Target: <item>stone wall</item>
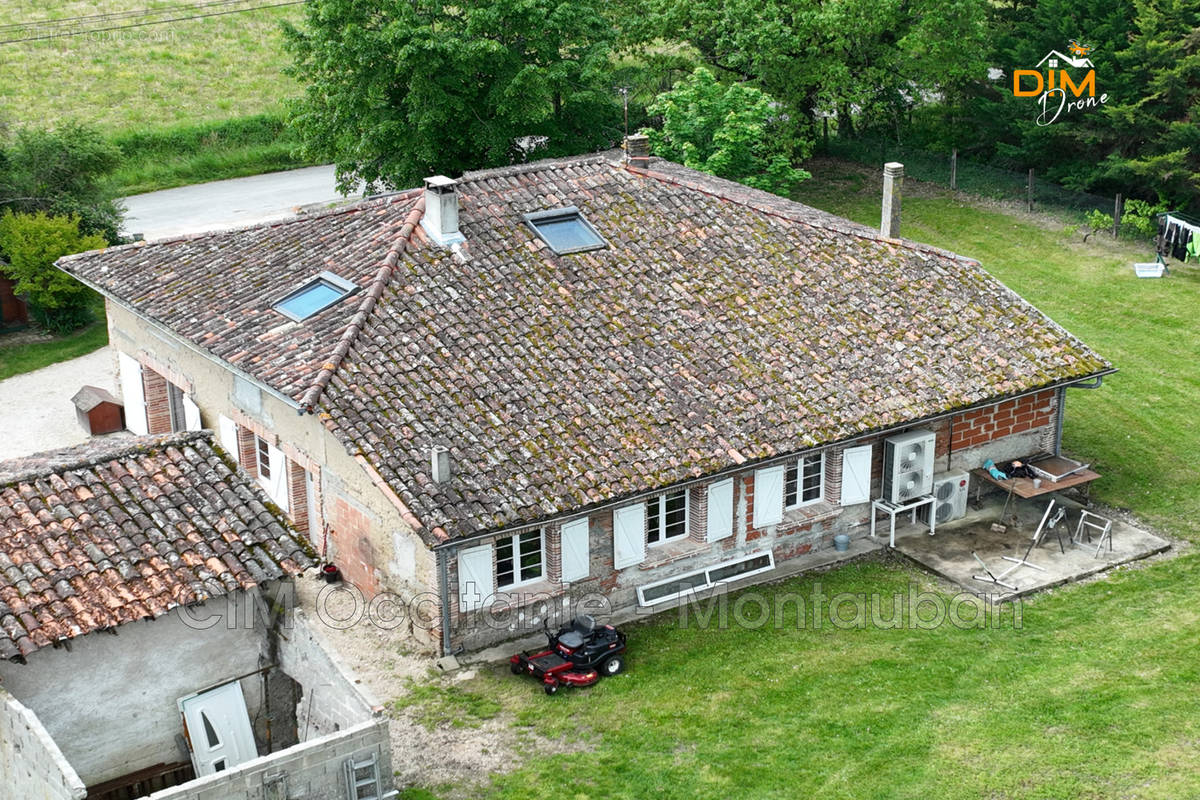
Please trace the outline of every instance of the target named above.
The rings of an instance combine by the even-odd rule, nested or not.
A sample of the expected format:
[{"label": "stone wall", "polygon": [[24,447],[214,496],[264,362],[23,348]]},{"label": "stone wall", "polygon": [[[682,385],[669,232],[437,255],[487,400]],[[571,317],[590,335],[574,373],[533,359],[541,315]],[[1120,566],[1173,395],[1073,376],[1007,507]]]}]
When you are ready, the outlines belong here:
[{"label": "stone wall", "polygon": [[3,783],[3,796],[25,800],[82,800],[86,795],[86,788],[34,713],[24,706],[4,690],[0,688],[0,773]]}]

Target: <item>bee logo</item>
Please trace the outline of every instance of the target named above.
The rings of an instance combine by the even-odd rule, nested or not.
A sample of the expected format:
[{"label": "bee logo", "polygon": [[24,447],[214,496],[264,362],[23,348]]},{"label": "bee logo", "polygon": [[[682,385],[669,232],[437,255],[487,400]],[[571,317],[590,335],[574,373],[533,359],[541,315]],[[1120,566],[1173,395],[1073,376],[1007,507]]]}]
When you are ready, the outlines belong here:
[{"label": "bee logo", "polygon": [[1071,40],[1068,47],[1069,52],[1076,57],[1086,57],[1094,48],[1092,45],[1082,44],[1076,40]]}]

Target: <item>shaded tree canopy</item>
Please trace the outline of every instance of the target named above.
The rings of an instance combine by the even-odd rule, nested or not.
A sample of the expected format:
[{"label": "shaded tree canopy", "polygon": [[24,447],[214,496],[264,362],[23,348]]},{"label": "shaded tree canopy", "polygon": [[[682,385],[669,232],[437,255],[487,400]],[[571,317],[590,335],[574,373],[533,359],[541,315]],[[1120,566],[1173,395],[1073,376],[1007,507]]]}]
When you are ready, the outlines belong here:
[{"label": "shaded tree canopy", "polygon": [[621,138],[621,112],[610,77],[615,31],[593,0],[468,0],[451,4],[431,0],[311,0],[306,6],[306,26],[286,28],[286,43],[296,62],[290,71],[306,84],[303,97],[291,106],[291,118],[309,155],[334,158],[343,188],[360,179],[373,188],[411,186],[433,173],[456,175],[468,169],[505,164],[526,157],[519,143],[545,142],[544,155],[576,153],[616,144]]}]

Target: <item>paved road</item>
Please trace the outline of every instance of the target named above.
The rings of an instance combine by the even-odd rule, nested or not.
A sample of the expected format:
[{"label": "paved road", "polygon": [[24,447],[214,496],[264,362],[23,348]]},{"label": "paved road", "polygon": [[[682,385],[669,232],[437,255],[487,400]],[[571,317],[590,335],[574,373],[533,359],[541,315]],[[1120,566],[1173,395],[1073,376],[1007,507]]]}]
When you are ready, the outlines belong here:
[{"label": "paved road", "polygon": [[0,425],[4,429],[0,439],[0,460],[22,456],[82,443],[88,436],[77,420],[74,406],[70,398],[84,385],[94,385],[108,390],[120,397],[115,381],[111,349],[104,347],[94,353],[0,381]]},{"label": "paved road", "polygon": [[282,219],[295,214],[300,207],[344,200],[335,187],[333,165],[327,165],[193,185],[127,197],[124,201],[127,211],[124,231],[130,234],[141,233],[147,240]]}]

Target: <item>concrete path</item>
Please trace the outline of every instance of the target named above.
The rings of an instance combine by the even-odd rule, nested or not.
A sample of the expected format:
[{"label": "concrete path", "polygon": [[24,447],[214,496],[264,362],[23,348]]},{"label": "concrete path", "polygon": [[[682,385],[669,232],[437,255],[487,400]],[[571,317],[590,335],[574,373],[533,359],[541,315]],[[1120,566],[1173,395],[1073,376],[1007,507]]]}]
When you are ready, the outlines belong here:
[{"label": "concrete path", "polygon": [[141,234],[149,240],[277,220],[293,216],[301,207],[336,202],[346,199],[335,189],[334,166],[327,165],[193,185],[127,197],[122,200],[127,209],[124,231],[128,234]]},{"label": "concrete path", "polygon": [[90,354],[0,381],[0,460],[23,456],[38,452],[65,447],[84,442],[88,436],[77,420],[71,397],[84,385],[94,385],[108,390],[120,397],[115,381],[111,349],[104,347]]}]

